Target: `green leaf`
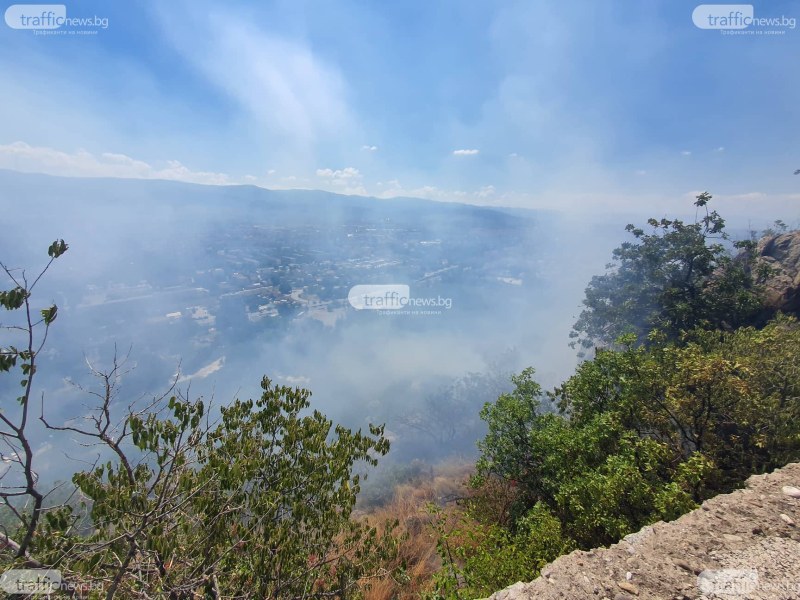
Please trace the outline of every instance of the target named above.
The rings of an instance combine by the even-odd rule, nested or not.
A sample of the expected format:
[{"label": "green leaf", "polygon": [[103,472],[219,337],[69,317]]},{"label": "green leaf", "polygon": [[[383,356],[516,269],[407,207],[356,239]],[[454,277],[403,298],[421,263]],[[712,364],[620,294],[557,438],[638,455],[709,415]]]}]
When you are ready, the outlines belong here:
[{"label": "green leaf", "polygon": [[53,304],[50,308],[41,310],[41,314],[46,325],[51,324],[55,319],[57,315],[57,306]]},{"label": "green leaf", "polygon": [[8,310],[14,310],[20,308],[28,296],[28,292],[23,288],[19,286],[11,290],[0,292],[0,304]]},{"label": "green leaf", "polygon": [[68,245],[61,239],[53,242],[50,246],[48,250],[48,255],[53,258],[58,258],[67,251]]},{"label": "green leaf", "polygon": [[8,371],[15,366],[17,357],[15,354],[10,354],[5,352],[0,353],[0,371]]}]

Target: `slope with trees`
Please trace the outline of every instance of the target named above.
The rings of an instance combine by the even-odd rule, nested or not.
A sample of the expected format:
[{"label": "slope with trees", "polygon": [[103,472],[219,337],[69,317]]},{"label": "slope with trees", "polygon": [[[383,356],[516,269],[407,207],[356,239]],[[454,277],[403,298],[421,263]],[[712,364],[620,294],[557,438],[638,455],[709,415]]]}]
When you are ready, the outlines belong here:
[{"label": "slope with trees", "polygon": [[[754,257],[755,242],[725,244],[724,220],[707,206],[711,195],[699,195],[695,205],[702,214],[695,223],[650,219],[651,234],[629,224],[627,229],[636,239],[617,248],[608,272],[591,280],[573,338],[586,350],[594,348],[594,358],[581,363],[572,377],[554,390],[544,394],[531,368],[514,377],[515,390],[486,405],[481,414],[488,427],[469,498],[448,512],[438,511],[439,543],[443,563],[432,598],[466,598],[483,596],[517,581],[533,580],[545,564],[571,549],[605,546],[655,521],[676,519],[709,497],[739,487],[750,474],[767,472],[800,458],[800,325],[795,318],[778,314],[764,325],[763,283],[770,273]],[[559,411],[545,411],[545,399]]]}]

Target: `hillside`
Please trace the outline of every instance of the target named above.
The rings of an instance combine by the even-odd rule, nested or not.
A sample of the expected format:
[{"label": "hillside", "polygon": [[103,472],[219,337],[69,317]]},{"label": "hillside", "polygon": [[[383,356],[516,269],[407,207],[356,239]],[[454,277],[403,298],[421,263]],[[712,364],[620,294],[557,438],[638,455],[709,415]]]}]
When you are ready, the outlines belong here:
[{"label": "hillside", "polygon": [[[750,477],[746,488],[708,500],[699,508],[670,523],[660,522],[628,536],[623,541],[608,548],[574,552],[559,558],[545,568],[539,578],[530,583],[518,583],[491,596],[491,600],[584,600],[588,598],[629,600],[635,597],[645,600],[693,600],[721,598],[746,598],[756,600],[788,600],[800,597],[800,463],[793,463],[770,474]],[[726,575],[730,576],[727,589],[724,583]]]}]

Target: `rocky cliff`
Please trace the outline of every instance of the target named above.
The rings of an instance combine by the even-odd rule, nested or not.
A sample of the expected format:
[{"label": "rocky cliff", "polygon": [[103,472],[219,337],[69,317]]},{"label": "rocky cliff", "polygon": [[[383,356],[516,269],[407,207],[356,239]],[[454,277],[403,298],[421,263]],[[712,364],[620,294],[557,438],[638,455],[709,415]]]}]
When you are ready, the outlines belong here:
[{"label": "rocky cliff", "polygon": [[545,568],[539,578],[530,583],[519,583],[493,595],[490,600],[714,600],[800,600],[800,463],[794,463],[767,475],[750,477],[746,489],[713,498],[694,511],[670,523],[659,522],[625,538],[619,543],[608,548],[575,552],[561,557]]},{"label": "rocky cliff", "polygon": [[773,311],[779,310],[785,313],[800,315],[800,230],[792,232],[763,237],[757,244],[757,260],[771,268],[772,272],[765,285],[766,290],[768,307]]}]

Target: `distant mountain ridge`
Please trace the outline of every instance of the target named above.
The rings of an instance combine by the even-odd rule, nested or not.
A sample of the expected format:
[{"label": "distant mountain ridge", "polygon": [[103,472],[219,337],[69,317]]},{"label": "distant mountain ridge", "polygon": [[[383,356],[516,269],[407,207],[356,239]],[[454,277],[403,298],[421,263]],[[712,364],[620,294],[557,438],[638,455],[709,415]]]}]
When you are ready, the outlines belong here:
[{"label": "distant mountain ridge", "polygon": [[297,207],[310,207],[319,208],[318,204],[323,201],[329,201],[355,208],[372,208],[376,203],[395,208],[401,205],[407,210],[422,209],[439,209],[445,212],[461,211],[484,216],[499,212],[516,216],[541,212],[546,214],[555,212],[498,206],[477,205],[452,201],[442,201],[402,196],[387,198],[379,198],[372,196],[351,195],[315,189],[272,189],[246,184],[214,185],[185,182],[175,180],[97,177],[69,177],[0,169],[0,186],[3,191],[22,191],[33,186],[41,189],[67,189],[81,187],[88,191],[101,191],[107,184],[123,185],[139,193],[147,191],[172,192],[192,192],[193,201],[221,197],[234,198],[242,202],[267,201],[273,203],[290,202]]}]

